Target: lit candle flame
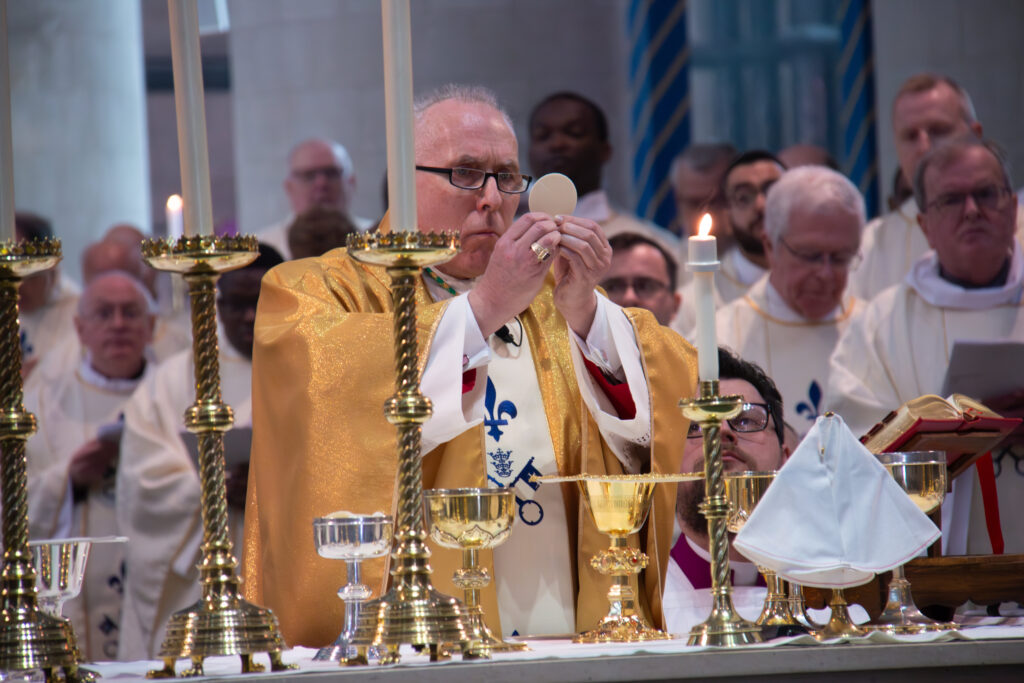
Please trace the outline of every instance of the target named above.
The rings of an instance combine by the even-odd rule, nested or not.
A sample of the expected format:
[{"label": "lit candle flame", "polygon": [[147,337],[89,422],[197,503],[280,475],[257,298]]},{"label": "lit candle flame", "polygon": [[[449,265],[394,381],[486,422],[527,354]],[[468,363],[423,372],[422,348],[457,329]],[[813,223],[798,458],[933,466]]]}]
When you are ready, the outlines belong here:
[{"label": "lit candle flame", "polygon": [[168,210],[177,211],[182,209],[183,203],[181,196],[174,194],[169,196],[166,202],[166,207]]},{"label": "lit candle flame", "polygon": [[712,218],[709,213],[705,213],[700,220],[698,228],[698,235],[701,237],[706,237],[710,234],[712,227]]}]

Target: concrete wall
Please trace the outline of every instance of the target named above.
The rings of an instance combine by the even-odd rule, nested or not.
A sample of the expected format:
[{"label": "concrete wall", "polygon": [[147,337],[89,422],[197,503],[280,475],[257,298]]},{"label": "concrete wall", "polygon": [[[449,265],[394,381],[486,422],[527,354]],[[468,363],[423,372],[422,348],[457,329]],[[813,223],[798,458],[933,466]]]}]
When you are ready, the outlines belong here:
[{"label": "concrete wall", "polygon": [[1024,2],[1013,0],[875,0],[873,4],[881,175],[887,191],[898,164],[894,153],[890,113],[892,100],[902,82],[909,76],[922,71],[934,71],[948,74],[966,88],[971,95],[985,134],[1001,144],[1009,155],[1013,180],[1018,187],[1024,184],[1024,136],[1021,129],[1021,116],[1024,109]]},{"label": "concrete wall", "polygon": [[[354,212],[367,217],[379,217],[385,165],[384,101],[382,79],[381,21],[379,3],[367,1],[307,0],[292,3],[275,0],[244,0],[230,3],[238,210],[241,230],[254,231],[281,218],[289,209],[281,185],[286,169],[286,152],[295,141],[313,135],[333,136],[347,146],[356,166],[359,185]],[[555,90],[574,89],[604,105],[610,121],[612,141],[617,151],[605,182],[617,200],[628,202],[628,128],[624,17],[627,4],[616,0],[490,0],[431,0],[412,3],[414,82],[417,93],[450,81],[486,84],[496,91],[517,124],[521,141],[524,137],[526,116],[538,99]]]}]

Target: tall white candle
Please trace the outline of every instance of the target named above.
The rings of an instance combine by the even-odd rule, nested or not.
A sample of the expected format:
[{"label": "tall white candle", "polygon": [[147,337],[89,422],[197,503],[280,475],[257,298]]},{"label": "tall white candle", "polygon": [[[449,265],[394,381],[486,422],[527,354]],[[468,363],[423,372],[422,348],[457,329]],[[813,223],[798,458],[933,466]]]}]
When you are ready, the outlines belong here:
[{"label": "tall white candle", "polygon": [[688,256],[687,269],[694,273],[694,288],[696,320],[696,335],[699,379],[703,381],[713,381],[718,379],[719,375],[718,353],[715,326],[714,273],[719,267],[716,238],[709,234],[712,226],[712,219],[708,213],[701,218],[698,234],[688,238]]},{"label": "tall white candle", "polygon": [[15,240],[15,229],[14,218],[15,210],[12,153],[12,117],[10,95],[9,56],[7,33],[7,13],[6,0],[0,2],[0,240],[11,241]]},{"label": "tall white candle", "polygon": [[184,209],[184,235],[213,235],[213,219],[210,189],[209,167],[197,9],[196,0],[168,0],[175,102]]},{"label": "tall white candle", "polygon": [[382,0],[383,45],[386,128],[389,209],[391,229],[397,231],[413,231],[416,226],[416,202],[414,174],[412,71],[410,17],[409,0]]},{"label": "tall white candle", "polygon": [[183,236],[183,202],[181,196],[174,194],[168,197],[165,207],[165,213],[167,229],[167,237],[176,241],[179,238]]}]

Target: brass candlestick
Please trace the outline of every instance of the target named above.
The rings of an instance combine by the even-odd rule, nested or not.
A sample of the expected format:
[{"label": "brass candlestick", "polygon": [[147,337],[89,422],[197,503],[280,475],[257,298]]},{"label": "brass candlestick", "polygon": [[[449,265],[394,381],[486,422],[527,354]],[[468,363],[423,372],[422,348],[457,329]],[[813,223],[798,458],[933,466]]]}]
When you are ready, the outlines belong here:
[{"label": "brass candlestick", "polygon": [[0,616],[0,672],[42,670],[47,682],[56,680],[55,670],[62,669],[67,680],[79,681],[76,640],[70,623],[47,614],[38,608],[35,570],[28,542],[28,516],[25,442],[36,430],[35,416],[25,410],[23,403],[22,365],[18,311],[18,289],[23,278],[53,267],[61,259],[61,243],[57,240],[0,242],[0,411],[0,447],[2,454],[0,465],[0,485],[2,489],[3,569],[0,578],[2,609]]},{"label": "brass candlestick", "polygon": [[692,645],[740,646],[763,641],[760,627],[742,618],[733,606],[729,564],[730,541],[727,534],[728,502],[726,497],[721,454],[721,423],[739,413],[744,400],[739,395],[718,396],[719,385],[717,380],[711,381],[701,380],[699,398],[681,400],[679,406],[684,416],[699,423],[702,427],[706,493],[700,509],[707,519],[710,546],[712,582],[712,610],[707,620],[692,629],[688,641]]},{"label": "brass candlestick", "polygon": [[385,266],[392,283],[391,287],[394,305],[394,337],[397,383],[396,394],[384,404],[385,418],[398,429],[399,495],[391,574],[394,585],[385,595],[364,604],[350,644],[356,646],[359,655],[350,663],[365,663],[368,648],[384,646],[387,650],[380,658],[380,664],[398,663],[400,644],[410,644],[419,649],[429,649],[430,661],[437,661],[443,654],[441,644],[459,644],[463,659],[481,655],[469,651],[472,634],[465,606],[458,599],[436,592],[430,582],[429,552],[423,522],[423,492],[420,453],[422,425],[432,414],[431,401],[420,393],[415,300],[415,284],[422,268],[449,260],[458,252],[459,238],[455,233],[398,232],[384,234],[376,232],[348,235],[348,254],[358,261]]},{"label": "brass candlestick", "polygon": [[149,677],[174,677],[176,659],[189,657],[192,667],[182,672],[183,676],[203,675],[203,660],[209,656],[240,655],[242,673],[263,671],[264,667],[251,659],[254,653],[268,653],[273,671],[289,668],[280,659],[286,646],[280,634],[276,618],[269,610],[249,603],[238,595],[237,560],[233,557],[228,522],[223,435],[233,425],[233,410],[222,401],[221,395],[215,299],[215,284],[221,273],[242,267],[253,261],[259,253],[256,237],[185,236],[177,240],[147,240],[141,245],[148,264],[157,269],[183,275],[188,287],[191,303],[196,401],[185,413],[185,427],[198,436],[203,532],[203,559],[199,566],[202,597],[197,603],[171,616],[159,655],[164,662],[164,669],[149,671]]}]

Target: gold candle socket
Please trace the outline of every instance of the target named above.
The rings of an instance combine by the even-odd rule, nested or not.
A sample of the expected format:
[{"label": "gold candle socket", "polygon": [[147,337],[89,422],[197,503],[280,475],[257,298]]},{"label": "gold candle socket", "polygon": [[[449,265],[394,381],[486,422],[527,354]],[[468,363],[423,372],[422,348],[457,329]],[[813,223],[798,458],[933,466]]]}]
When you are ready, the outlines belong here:
[{"label": "gold candle socket", "polygon": [[199,566],[202,596],[197,603],[171,616],[159,655],[164,663],[164,669],[149,671],[149,677],[174,677],[176,659],[189,657],[192,666],[182,672],[183,677],[203,675],[203,662],[206,657],[222,655],[240,655],[242,673],[260,672],[265,668],[251,659],[254,653],[268,652],[272,670],[277,671],[288,668],[280,659],[285,646],[275,616],[268,610],[245,601],[238,593],[237,561],[233,556],[228,521],[223,435],[233,425],[233,411],[222,400],[221,394],[215,299],[215,284],[221,273],[243,267],[258,256],[258,243],[253,236],[217,237],[203,235],[183,237],[177,240],[148,240],[142,243],[143,254],[149,264],[156,269],[183,275],[190,294],[196,401],[186,412],[184,422],[187,429],[197,435],[199,443],[199,467],[203,529],[203,558]]},{"label": "gold candle socket", "polygon": [[28,542],[28,523],[26,442],[36,430],[35,416],[25,410],[23,403],[22,358],[18,312],[18,291],[23,278],[50,269],[61,260],[61,243],[57,240],[0,242],[0,411],[0,447],[2,454],[0,465],[0,487],[2,491],[3,566],[1,578],[2,610],[0,617],[0,673],[41,670],[47,682],[56,680],[55,671],[61,669],[67,681],[80,680],[76,642],[70,622],[48,615],[38,607],[35,570]]},{"label": "gold candle socket", "polygon": [[700,397],[693,399],[681,399],[679,406],[684,416],[699,423],[702,429],[706,496],[699,509],[707,518],[712,580],[712,608],[708,619],[691,630],[687,644],[734,647],[763,641],[759,626],[742,618],[733,606],[729,564],[730,543],[727,532],[728,502],[725,495],[720,428],[722,422],[739,414],[743,401],[742,396],[718,396],[719,382],[701,380],[699,388]]},{"label": "gold candle socket", "polygon": [[459,238],[455,233],[394,232],[384,234],[375,232],[348,235],[348,254],[360,262],[385,266],[390,277],[394,308],[394,337],[397,386],[396,394],[385,403],[384,415],[398,430],[398,503],[391,573],[393,586],[385,595],[364,604],[350,642],[359,654],[348,663],[365,663],[369,647],[386,648],[379,661],[382,665],[400,662],[399,646],[409,643],[419,650],[428,649],[431,662],[444,657],[443,644],[458,644],[464,659],[483,656],[468,649],[473,635],[463,602],[434,590],[430,581],[429,555],[423,521],[423,492],[420,456],[422,425],[432,414],[431,402],[419,391],[419,380],[415,298],[416,281],[423,267],[446,262],[458,252]]}]

